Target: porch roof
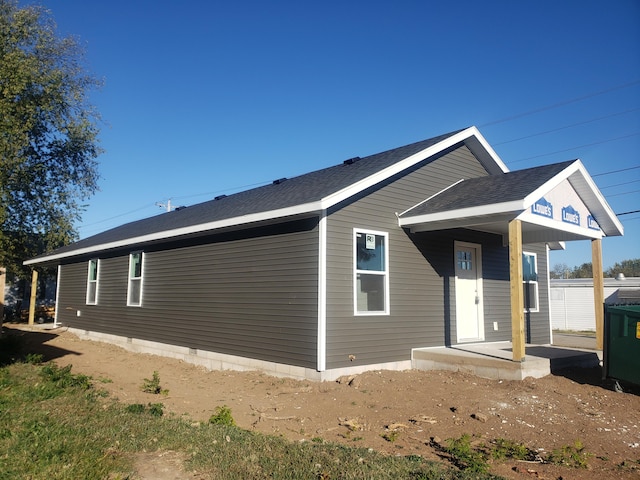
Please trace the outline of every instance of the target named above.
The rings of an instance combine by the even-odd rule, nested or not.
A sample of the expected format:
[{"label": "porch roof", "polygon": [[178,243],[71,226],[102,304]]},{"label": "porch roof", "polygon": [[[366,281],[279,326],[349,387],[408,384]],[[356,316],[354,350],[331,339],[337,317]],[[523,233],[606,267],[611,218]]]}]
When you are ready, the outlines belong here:
[{"label": "porch roof", "polygon": [[[522,220],[523,243],[544,242],[554,242],[623,235],[623,227],[579,159],[554,164],[459,181],[398,215],[399,225],[408,228],[413,232],[440,230],[450,228],[465,228],[507,235],[509,221],[517,218]],[[533,207],[539,202],[546,202],[551,212],[552,206],[547,197],[554,199],[557,216],[536,214]],[[569,223],[564,217],[566,208],[572,211],[582,210],[577,223]],[[561,212],[557,211],[559,206],[563,207]]]}]

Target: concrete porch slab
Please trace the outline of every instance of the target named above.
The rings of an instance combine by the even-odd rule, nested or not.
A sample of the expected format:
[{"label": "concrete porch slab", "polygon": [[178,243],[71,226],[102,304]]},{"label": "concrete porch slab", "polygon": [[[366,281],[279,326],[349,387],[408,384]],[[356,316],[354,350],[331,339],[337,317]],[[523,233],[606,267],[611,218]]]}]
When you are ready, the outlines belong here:
[{"label": "concrete porch slab", "polygon": [[572,367],[593,367],[600,364],[602,352],[544,345],[526,345],[525,355],[525,362],[515,362],[511,360],[512,356],[511,343],[507,342],[492,343],[455,345],[451,347],[441,347],[417,349],[412,349],[412,368],[423,370],[437,370],[460,371],[489,379],[521,380],[527,377],[540,378],[562,369]]}]

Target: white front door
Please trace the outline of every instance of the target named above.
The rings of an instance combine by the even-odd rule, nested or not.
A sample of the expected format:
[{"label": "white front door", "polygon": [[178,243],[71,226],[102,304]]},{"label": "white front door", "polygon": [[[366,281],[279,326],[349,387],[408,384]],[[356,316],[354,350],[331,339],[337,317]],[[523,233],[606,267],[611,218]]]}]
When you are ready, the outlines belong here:
[{"label": "white front door", "polygon": [[457,342],[464,342],[480,341],[484,340],[482,285],[481,256],[480,245],[460,242],[455,242],[455,275]]}]

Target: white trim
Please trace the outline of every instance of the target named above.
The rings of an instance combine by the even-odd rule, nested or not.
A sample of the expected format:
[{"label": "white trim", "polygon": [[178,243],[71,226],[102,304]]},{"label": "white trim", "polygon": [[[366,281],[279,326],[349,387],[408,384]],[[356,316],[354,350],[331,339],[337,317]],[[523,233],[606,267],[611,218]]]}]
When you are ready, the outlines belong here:
[{"label": "white trim", "polygon": [[458,290],[457,285],[455,290],[456,312],[456,339],[457,343],[483,342],[485,339],[484,316],[484,297],[483,282],[482,259],[482,245],[476,243],[454,240],[454,252],[453,256],[454,266],[454,285],[458,281],[457,270],[457,251],[459,247],[475,248],[476,254],[476,278],[477,294],[480,302],[478,310],[478,339],[461,339],[459,333],[459,325],[458,316],[459,312],[458,305]]},{"label": "white trim", "polygon": [[519,212],[524,209],[522,200],[507,202],[486,206],[470,207],[461,209],[423,215],[399,219],[399,226],[410,226],[418,224],[472,217],[486,216],[494,214],[500,214],[508,212]]},{"label": "white trim", "polygon": [[[352,266],[353,272],[353,308],[354,316],[382,316],[390,314],[390,296],[389,287],[390,283],[389,279],[390,275],[390,261],[389,254],[390,250],[389,241],[389,236],[388,232],[377,231],[365,228],[353,228],[352,244],[353,260]],[[363,270],[357,270],[357,237],[358,233],[367,234],[372,234],[384,237],[385,241],[385,267],[384,271]],[[358,311],[357,283],[357,278],[358,274],[384,276],[384,310],[380,311]]]},{"label": "white trim", "polygon": [[464,179],[461,179],[456,182],[448,186],[415,205],[397,215],[401,216],[423,204],[427,202],[451,188],[464,181]]},{"label": "white trim", "polygon": [[[580,160],[576,160],[561,172],[532,192],[524,198],[525,210],[542,197],[559,185],[565,180],[568,180],[574,190],[581,198],[586,207],[592,214],[597,215],[598,212],[594,211],[594,202],[601,207],[606,217],[607,223],[603,222],[601,216],[596,216],[596,219],[604,235],[609,236],[623,235],[624,228],[600,191],[589,175],[584,166]],[[588,192],[593,198],[587,199],[578,191],[577,186],[578,180],[582,180],[586,185]],[[571,178],[575,174],[579,174],[578,178]]]},{"label": "white trim", "polygon": [[317,370],[321,372],[326,370],[326,329],[327,313],[326,309],[327,295],[327,222],[326,211],[323,211],[319,220],[319,230],[318,277],[318,321],[317,344]]},{"label": "white trim", "polygon": [[[539,281],[537,279],[534,281],[525,281],[523,277],[522,285],[523,283],[523,289],[525,284],[535,284],[535,290],[536,296],[535,300],[536,308],[534,309],[530,309],[524,308],[524,313],[539,313],[540,309]],[[522,261],[524,260],[524,256],[526,255],[534,257],[534,262],[536,279],[538,275],[538,267],[537,263],[538,257],[537,253],[525,251],[523,249],[522,255],[523,255]],[[524,271],[524,264],[523,269]]]},{"label": "white trim", "polygon": [[[145,255],[143,251],[136,251],[134,252],[130,252],[129,257],[128,269],[127,273],[128,277],[127,294],[127,298],[126,305],[129,307],[142,307],[144,277],[145,267]],[[131,263],[133,255],[140,253],[141,270],[140,277],[133,278],[140,283],[139,288],[139,299],[138,303],[131,303],[131,287],[132,283],[131,270]]]},{"label": "white trim", "polygon": [[[322,200],[323,207],[327,208],[336,204],[405,170],[424,160],[433,156],[475,135],[480,141],[481,135],[475,127],[470,127],[414,154],[394,164],[335,193],[330,195]],[[497,156],[493,160],[499,164],[503,164]]]},{"label": "white trim", "polygon": [[545,244],[546,262],[546,279],[547,289],[548,309],[547,314],[550,339],[549,343],[552,345],[553,343],[553,322],[551,316],[551,303],[552,299],[551,296],[550,267],[549,260],[550,262],[550,257],[549,253],[550,249],[549,244]]},{"label": "white trim", "polygon": [[[86,305],[98,305],[98,292],[100,269],[100,260],[97,258],[93,258],[88,261],[88,268],[86,288]],[[91,266],[92,262],[96,262],[96,279],[94,280],[91,279]],[[94,298],[91,302],[89,298],[90,289],[91,284],[94,284]]]},{"label": "white trim", "polygon": [[227,227],[236,226],[311,212],[322,209],[320,201],[296,206],[272,211],[263,212],[217,221],[175,229],[167,230],[92,246],[36,259],[31,259],[22,263],[25,265],[29,265],[100,251],[159,240],[163,240],[177,237],[211,230],[215,230]]},{"label": "white trim", "polygon": [[[320,200],[290,207],[240,216],[212,222],[169,230],[167,230],[78,249],[57,254],[27,260],[22,264],[30,265],[72,257],[93,252],[118,248],[130,245],[166,239],[228,227],[269,220],[308,213],[323,211],[356,194],[402,171],[459,143],[468,141],[468,147],[478,156],[491,159],[498,168],[504,172],[509,170],[482,136],[476,127],[469,127],[430,146],[396,163]],[[478,144],[485,152],[476,152]]]}]

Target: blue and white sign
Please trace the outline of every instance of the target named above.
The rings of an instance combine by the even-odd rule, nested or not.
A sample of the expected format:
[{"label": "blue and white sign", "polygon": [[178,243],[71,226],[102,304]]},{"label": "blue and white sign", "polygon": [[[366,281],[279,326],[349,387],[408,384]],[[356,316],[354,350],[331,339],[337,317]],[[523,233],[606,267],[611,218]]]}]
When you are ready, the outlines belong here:
[{"label": "blue and white sign", "polygon": [[596,230],[600,230],[599,224],[596,221],[592,215],[588,215],[587,218],[587,225],[589,229]]},{"label": "blue and white sign", "polygon": [[550,218],[553,218],[553,208],[551,203],[547,201],[544,197],[541,198],[531,206],[531,212],[534,214],[539,215]]},{"label": "blue and white sign", "polygon": [[562,221],[568,223],[580,226],[580,213],[570,205],[562,208]]}]

